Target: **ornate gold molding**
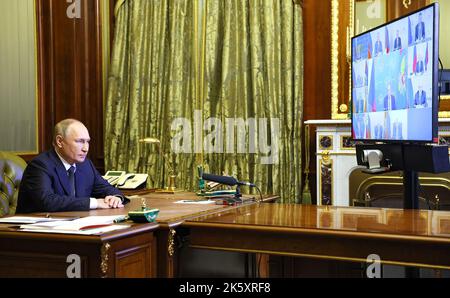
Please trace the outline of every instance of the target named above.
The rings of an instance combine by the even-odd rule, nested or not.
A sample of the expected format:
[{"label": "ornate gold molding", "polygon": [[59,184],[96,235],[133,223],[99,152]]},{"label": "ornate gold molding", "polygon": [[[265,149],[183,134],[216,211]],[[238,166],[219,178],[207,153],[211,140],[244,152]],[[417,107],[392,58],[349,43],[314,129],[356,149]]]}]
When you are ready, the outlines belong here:
[{"label": "ornate gold molding", "polygon": [[407,10],[409,7],[410,4],[411,6],[411,0],[403,0],[403,5]]},{"label": "ornate gold molding", "polygon": [[173,256],[175,253],[175,237],[176,233],[175,229],[170,228],[169,230],[168,243],[168,253],[170,257],[174,257]]},{"label": "ornate gold molding", "polygon": [[346,119],[340,116],[337,109],[339,102],[339,94],[338,90],[339,86],[339,49],[339,0],[332,0],[331,5],[331,83],[332,119]]},{"label": "ornate gold molding", "polygon": [[334,189],[333,180],[333,160],[331,159],[330,152],[326,150],[321,153],[322,157],[319,162],[319,187],[318,193],[319,191],[319,196],[317,200],[317,204],[320,205],[326,205],[328,204],[324,204],[323,195],[323,188],[324,182],[327,177],[325,172],[323,171],[329,171],[329,182],[330,186],[329,193],[329,201],[330,199],[329,205],[333,205],[334,200],[333,195],[333,187]]},{"label": "ornate gold molding", "polygon": [[[346,103],[339,104],[339,42],[346,42],[347,46],[347,57],[351,51],[351,43],[348,42],[354,34],[355,0],[344,0],[349,2],[349,27],[346,32],[341,33],[341,39],[339,29],[340,20],[339,9],[343,2],[338,0],[331,0],[331,107],[332,119],[339,120],[347,119],[348,115],[348,111],[351,107]],[[450,111],[439,111],[439,118],[450,118]],[[403,4],[407,9],[411,4],[411,0],[403,0]],[[439,96],[441,100],[450,100],[450,95]],[[349,60],[349,82],[351,82],[351,60]],[[351,83],[349,83],[349,95],[351,98]],[[432,3],[434,1],[427,1],[427,5]],[[345,111],[345,106],[347,106],[347,111]]]},{"label": "ornate gold molding", "polygon": [[[342,120],[347,119],[348,115],[347,113],[349,108],[347,103],[339,105],[339,32],[339,0],[332,0],[331,3],[331,101],[332,119]],[[345,40],[347,45],[346,54],[351,57],[351,47],[348,42],[354,31],[354,0],[348,0],[350,5],[349,20],[349,26],[345,35],[345,39],[340,40]],[[350,77],[349,78],[351,81],[351,61],[347,61],[350,69],[349,73]],[[350,92],[351,90],[351,84],[349,84]]]},{"label": "ornate gold molding", "polygon": [[108,256],[111,245],[108,243],[104,243],[101,248],[101,261],[100,268],[103,275],[103,277],[105,277],[107,276],[108,268],[108,264],[109,256]]},{"label": "ornate gold molding", "polygon": [[334,145],[333,142],[333,136],[331,135],[321,135],[319,138],[319,149],[322,150],[332,150]]}]

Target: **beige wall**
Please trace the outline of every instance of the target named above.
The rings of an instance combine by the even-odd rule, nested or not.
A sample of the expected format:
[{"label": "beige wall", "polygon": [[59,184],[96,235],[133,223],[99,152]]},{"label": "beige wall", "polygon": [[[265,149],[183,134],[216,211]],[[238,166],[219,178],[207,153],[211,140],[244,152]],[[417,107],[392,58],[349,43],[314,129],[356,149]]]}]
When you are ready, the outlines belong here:
[{"label": "beige wall", "polygon": [[440,6],[440,58],[443,64],[445,69],[450,69],[450,46],[449,48],[450,42],[450,0],[441,0],[439,1],[432,1],[434,2],[438,2]]},{"label": "beige wall", "polygon": [[23,152],[37,152],[36,113],[36,57],[34,0],[0,0],[0,150]]}]

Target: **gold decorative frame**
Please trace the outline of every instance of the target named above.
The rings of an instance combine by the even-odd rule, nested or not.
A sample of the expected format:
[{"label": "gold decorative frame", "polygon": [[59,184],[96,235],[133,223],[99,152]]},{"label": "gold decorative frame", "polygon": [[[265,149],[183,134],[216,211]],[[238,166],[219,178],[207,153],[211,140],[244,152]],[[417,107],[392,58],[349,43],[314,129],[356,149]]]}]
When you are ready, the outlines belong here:
[{"label": "gold decorative frame", "polygon": [[351,151],[355,152],[355,147],[348,147],[344,146],[344,139],[346,138],[350,138],[350,140],[352,136],[350,135],[340,135],[340,150],[343,151]]},{"label": "gold decorative frame", "polygon": [[[320,135],[319,138],[319,149],[322,150],[332,150],[334,147],[334,139],[332,135]],[[325,137],[330,138],[331,142],[329,147],[326,147],[328,148],[322,146],[321,142],[323,138],[327,138]]]},{"label": "gold decorative frame", "polygon": [[102,273],[102,277],[107,277],[108,269],[109,253],[111,246],[109,243],[104,243],[101,248],[101,261],[100,268]]},{"label": "gold decorative frame", "polygon": [[[331,100],[332,104],[331,108],[332,114],[332,119],[340,120],[344,120],[348,118],[348,111],[350,108],[348,104],[343,104],[339,107],[339,0],[331,0]],[[354,6],[354,0],[347,0],[351,2],[350,3],[350,16],[349,14],[350,27],[346,34],[345,39],[346,41],[350,39],[353,34]],[[351,69],[351,65],[349,62],[349,66]],[[348,33],[351,36],[347,36]],[[347,51],[350,49],[346,49]],[[350,73],[351,76],[351,70]]]},{"label": "gold decorative frame", "polygon": [[330,205],[332,206],[334,202],[333,193],[334,189],[333,176],[333,161],[331,158],[329,151],[328,152],[327,150],[322,153],[322,157],[320,161],[319,162],[319,170],[317,171],[320,171],[319,178],[319,195],[317,199],[317,205],[323,205],[322,202],[322,198],[323,194],[322,189],[322,183],[323,179],[322,170],[322,166],[324,166],[330,169],[331,173],[330,174],[331,187],[330,192]]},{"label": "gold decorative frame", "polygon": [[[349,41],[354,34],[354,14],[355,0],[344,0],[349,2],[350,7],[349,20],[349,27],[345,34],[341,34],[341,38],[339,38],[339,0],[331,0],[331,105],[332,119],[337,120],[344,120],[348,118],[348,112],[350,108],[347,103],[339,105],[339,43],[344,41],[348,44]],[[450,111],[439,111],[439,118],[450,118]],[[450,100],[450,95],[440,96],[440,100]],[[351,63],[348,63],[349,71],[349,81],[351,81]],[[352,51],[346,46],[347,56],[350,56],[348,51]],[[351,84],[349,84],[350,91],[349,92],[349,96],[351,96]],[[426,3],[431,4],[431,0]]]}]

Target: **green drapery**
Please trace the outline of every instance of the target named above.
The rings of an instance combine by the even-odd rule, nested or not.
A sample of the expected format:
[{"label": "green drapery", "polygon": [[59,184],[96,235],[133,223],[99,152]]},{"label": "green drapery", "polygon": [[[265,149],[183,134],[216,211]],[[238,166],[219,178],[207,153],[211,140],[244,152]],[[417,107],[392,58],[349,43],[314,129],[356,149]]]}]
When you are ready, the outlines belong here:
[{"label": "green drapery", "polygon": [[[203,154],[187,153],[171,154],[178,177],[178,186],[189,190],[196,190],[196,166],[202,161],[207,171],[218,174],[224,173],[254,182],[261,187],[263,192],[280,194],[283,202],[299,202],[301,193],[301,143],[303,100],[303,44],[301,7],[290,0],[204,0],[204,34],[197,34],[197,23],[194,18],[197,7],[190,1],[165,0],[161,1],[147,1],[127,0],[118,8],[118,14],[106,108],[105,163],[107,169],[119,169],[148,171],[157,183],[163,180],[162,165],[158,165],[157,149],[150,145],[137,146],[137,139],[146,136],[161,138],[163,152],[170,152],[170,142],[175,133],[170,127],[176,117],[186,118],[191,124],[192,133],[196,127],[202,130],[200,135],[190,135],[191,151]],[[230,133],[227,127],[230,120],[242,121],[244,125]],[[199,113],[201,120],[200,126],[194,120]],[[203,57],[195,64],[197,55],[200,51]],[[206,45],[203,49],[196,47],[200,44]],[[273,160],[262,161],[272,155]],[[251,128],[252,119],[256,127]],[[205,127],[209,120],[211,127]]]},{"label": "green drapery", "polygon": [[[303,36],[301,7],[288,0],[239,0],[221,1],[207,0],[206,42],[206,83],[207,93],[203,114],[221,119],[228,118],[258,119],[256,133],[253,137],[258,147],[255,154],[210,154],[204,156],[204,161],[213,172],[219,173],[223,171],[262,186],[263,193],[273,193],[280,194],[283,202],[300,202],[301,190],[301,139],[303,108]],[[263,165],[262,158],[268,154],[261,154],[261,136],[264,132],[258,122],[262,119],[267,119],[267,130],[275,129],[270,124],[270,118],[278,119],[280,124],[278,136],[278,163]]]},{"label": "green drapery", "polygon": [[[195,90],[193,49],[191,44],[194,39],[193,24],[193,1],[151,0],[129,0],[122,3],[117,11],[116,28],[112,52],[111,67],[108,79],[108,92],[105,111],[106,116],[105,131],[105,169],[120,169],[129,172],[140,172],[149,173],[149,187],[161,187],[167,175],[167,169],[172,160],[166,155],[170,152],[171,120],[177,117],[188,117],[192,114]],[[186,155],[181,159],[177,156],[178,160],[177,169],[181,176],[181,181],[187,185],[192,185],[194,167],[194,156]],[[161,148],[154,144],[140,144],[138,140],[145,137],[152,137],[161,140]],[[159,149],[166,156],[165,161],[159,157]]]}]

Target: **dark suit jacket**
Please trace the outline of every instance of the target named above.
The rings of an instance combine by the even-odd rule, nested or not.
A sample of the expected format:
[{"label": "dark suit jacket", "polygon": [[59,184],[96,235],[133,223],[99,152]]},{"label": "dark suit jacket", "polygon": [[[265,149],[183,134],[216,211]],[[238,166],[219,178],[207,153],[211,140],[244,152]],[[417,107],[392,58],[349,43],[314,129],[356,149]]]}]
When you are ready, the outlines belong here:
[{"label": "dark suit jacket", "polygon": [[[395,110],[396,109],[395,100],[395,96],[393,95],[391,95],[391,110]],[[389,105],[388,100],[389,96],[387,94],[384,99],[384,109],[387,110],[388,110]]]},{"label": "dark suit jacket", "polygon": [[396,50],[400,50],[402,47],[401,38],[399,37],[397,37],[394,42],[394,51]]},{"label": "dark suit jacket", "polygon": [[105,180],[102,177],[89,159],[76,165],[75,179],[76,189],[76,197],[69,196],[69,179],[65,167],[53,149],[41,154],[31,161],[24,172],[20,187],[16,213],[45,212],[72,211],[84,211],[90,209],[90,198],[103,198],[108,195],[118,195],[125,199],[124,204],[128,201],[119,190],[112,186]]},{"label": "dark suit jacket", "polygon": [[375,45],[375,49],[374,54],[376,56],[381,53],[382,53],[383,49],[381,41],[376,41]]},{"label": "dark suit jacket", "polygon": [[425,25],[423,21],[416,25],[415,32],[415,41],[419,40],[420,39],[424,39],[425,37]]},{"label": "dark suit jacket", "polygon": [[422,61],[418,61],[416,67],[416,73],[423,73],[424,71],[424,62]]},{"label": "dark suit jacket", "polygon": [[415,95],[415,105],[425,105],[426,107],[426,93],[423,89],[422,92],[417,91]]}]

